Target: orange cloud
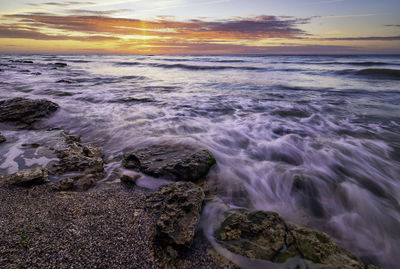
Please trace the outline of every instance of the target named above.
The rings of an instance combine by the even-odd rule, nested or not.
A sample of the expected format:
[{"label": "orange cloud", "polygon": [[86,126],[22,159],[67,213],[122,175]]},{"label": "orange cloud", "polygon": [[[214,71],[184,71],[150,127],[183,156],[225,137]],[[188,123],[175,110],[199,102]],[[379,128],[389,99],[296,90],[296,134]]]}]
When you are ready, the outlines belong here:
[{"label": "orange cloud", "polygon": [[[396,42],[400,40],[400,36],[342,37],[332,37],[328,38],[316,37],[303,30],[302,26],[308,24],[313,18],[301,18],[270,16],[264,15],[252,17],[237,17],[223,20],[197,19],[182,21],[170,16],[158,17],[152,20],[143,20],[127,18],[119,18],[108,16],[126,10],[94,11],[77,9],[79,10],[66,10],[76,14],[72,15],[59,15],[47,13],[4,14],[0,19],[2,23],[0,27],[0,45],[8,46],[16,44],[9,40],[18,39],[25,39],[36,40],[37,47],[46,46],[46,41],[54,47],[54,42],[61,41],[68,41],[70,48],[62,44],[56,48],[65,51],[80,51],[101,49],[105,52],[120,53],[236,53],[357,53],[363,53],[367,47],[353,46],[348,43],[365,42]],[[92,2],[65,2],[62,6],[86,3],[88,4]],[[386,46],[388,52],[393,53],[390,46]],[[53,2],[49,2],[45,5],[53,5]]]},{"label": "orange cloud", "polygon": [[97,33],[127,35],[150,35],[160,37],[176,37],[196,39],[212,38],[225,39],[248,39],[279,38],[299,38],[308,34],[306,32],[298,28],[298,25],[307,23],[308,19],[283,18],[272,16],[260,16],[253,18],[239,18],[226,20],[216,21],[193,20],[187,21],[178,21],[165,19],[149,20],[143,20],[116,18],[101,16],[61,16],[39,13],[34,13],[30,14],[25,14],[5,15],[5,19],[16,19],[19,23],[23,23],[27,26],[34,26],[46,29],[53,29],[83,33]]}]

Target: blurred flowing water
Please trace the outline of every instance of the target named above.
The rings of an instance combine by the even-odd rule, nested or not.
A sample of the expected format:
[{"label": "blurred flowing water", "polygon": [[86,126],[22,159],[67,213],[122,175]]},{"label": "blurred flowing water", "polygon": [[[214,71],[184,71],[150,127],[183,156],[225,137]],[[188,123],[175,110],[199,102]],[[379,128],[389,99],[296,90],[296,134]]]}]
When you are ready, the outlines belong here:
[{"label": "blurred flowing water", "polygon": [[[102,147],[108,159],[106,181],[115,178],[121,170],[119,158],[124,148],[137,146],[152,142],[178,141],[199,144],[213,152],[218,164],[208,176],[209,184],[226,206],[275,211],[288,220],[328,233],[336,242],[352,251],[366,262],[372,262],[387,268],[396,268],[400,262],[400,118],[400,56],[267,56],[263,55],[241,56],[171,56],[71,55],[0,55],[0,99],[21,96],[32,98],[46,98],[59,104],[62,108],[54,116],[40,124],[44,127],[58,127],[82,136],[83,140]],[[8,137],[8,142],[0,146],[0,174],[15,172],[20,168],[46,163],[50,160],[18,157],[23,151],[23,144],[46,138],[47,131],[14,131],[0,125],[1,132]]]}]

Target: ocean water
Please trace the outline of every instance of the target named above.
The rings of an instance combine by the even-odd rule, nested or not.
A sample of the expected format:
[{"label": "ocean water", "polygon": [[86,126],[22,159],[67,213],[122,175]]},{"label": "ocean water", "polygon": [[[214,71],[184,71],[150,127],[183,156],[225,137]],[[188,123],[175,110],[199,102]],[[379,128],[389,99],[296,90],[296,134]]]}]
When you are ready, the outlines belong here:
[{"label": "ocean water", "polygon": [[[151,143],[192,143],[209,149],[215,156],[218,164],[208,176],[208,182],[219,200],[228,208],[240,207],[276,211],[290,221],[328,233],[338,243],[368,262],[395,269],[400,262],[400,148],[400,56],[270,56],[266,55],[190,56],[61,55],[0,55],[0,98],[24,97],[49,99],[59,104],[61,108],[54,116],[40,123],[42,127],[62,128],[82,137],[83,141],[102,147],[107,159],[105,182],[116,178],[124,171],[119,160],[123,150]],[[8,137],[8,142],[0,146],[0,174],[11,173],[19,169],[36,165],[46,165],[52,158],[36,158],[31,154],[21,158],[24,151],[23,144],[45,139],[50,134],[44,130],[14,131],[1,124],[0,131]],[[154,188],[165,181],[145,177],[138,182],[143,187]],[[202,226],[213,227],[212,219],[204,213]],[[209,207],[207,212],[218,212]]]}]

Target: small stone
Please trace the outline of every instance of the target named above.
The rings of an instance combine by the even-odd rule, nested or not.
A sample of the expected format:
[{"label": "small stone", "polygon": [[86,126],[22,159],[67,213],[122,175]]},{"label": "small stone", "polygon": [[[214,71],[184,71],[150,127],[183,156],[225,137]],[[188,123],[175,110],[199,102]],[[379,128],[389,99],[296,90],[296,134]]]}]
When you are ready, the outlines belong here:
[{"label": "small stone", "polygon": [[81,191],[85,191],[91,188],[96,185],[97,178],[101,178],[105,175],[99,174],[81,174],[83,175],[79,175],[69,178],[64,178],[57,182],[52,185],[52,189],[55,191],[74,191],[76,190]]},{"label": "small stone", "polygon": [[0,132],[0,143],[2,143],[6,141],[5,135],[4,137]]},{"label": "small stone", "polygon": [[75,179],[73,178],[64,178],[66,179],[62,179],[52,185],[52,189],[55,191],[70,191],[75,189]]},{"label": "small stone", "polygon": [[28,169],[22,170],[13,174],[3,176],[2,179],[7,183],[12,185],[23,186],[28,186],[38,184],[43,184],[47,182],[48,182],[48,173],[47,169],[43,169],[43,168],[38,167],[33,169]]},{"label": "small stone", "polygon": [[125,174],[123,175],[122,175],[120,179],[122,181],[120,182],[135,184],[137,180],[138,179],[142,176],[138,174],[133,175],[131,174]]}]

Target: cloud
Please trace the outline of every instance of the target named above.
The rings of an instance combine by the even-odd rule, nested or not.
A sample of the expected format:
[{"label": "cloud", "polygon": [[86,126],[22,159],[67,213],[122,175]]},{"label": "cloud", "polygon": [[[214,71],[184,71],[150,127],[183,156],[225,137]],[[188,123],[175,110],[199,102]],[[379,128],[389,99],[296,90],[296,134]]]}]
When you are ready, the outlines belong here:
[{"label": "cloud", "polygon": [[400,27],[400,24],[394,25],[396,24],[393,24],[389,25],[385,25],[383,26],[392,27]]},{"label": "cloud", "polygon": [[324,38],[316,38],[312,40],[331,41],[387,41],[400,40],[400,35],[398,36],[379,36],[361,37],[342,37]]},{"label": "cloud", "polygon": [[111,10],[101,11],[95,10],[77,9],[67,10],[68,13],[77,14],[81,14],[99,16],[106,16],[121,13],[127,12],[131,12],[133,10],[129,9],[123,9]]},{"label": "cloud", "polygon": [[349,14],[337,15],[321,16],[317,16],[320,18],[336,19],[349,18],[366,17],[376,16],[378,14],[368,13],[366,14]]},{"label": "cloud", "polygon": [[45,5],[50,6],[55,6],[64,7],[80,5],[94,5],[97,3],[93,2],[83,2],[73,1],[69,1],[67,2],[53,2],[37,3],[28,3],[28,5],[33,6],[41,6]]},{"label": "cloud", "polygon": [[[309,24],[314,17],[304,18],[297,18],[289,16],[273,16],[263,15],[251,17],[235,17],[223,20],[219,19],[203,18],[188,20],[180,20],[176,17],[170,16],[160,16],[153,19],[144,20],[131,18],[114,17],[111,15],[131,10],[122,9],[99,11],[75,8],[66,10],[71,15],[59,15],[41,12],[17,14],[7,14],[0,17],[0,38],[8,38],[42,40],[67,40],[87,42],[95,42],[102,41],[109,42],[105,47],[116,52],[157,53],[208,53],[212,54],[235,53],[251,53],[255,54],[282,53],[292,54],[299,53],[363,53],[362,49],[354,46],[334,45],[344,41],[400,41],[400,36],[339,37],[331,37],[327,38],[314,36],[303,30],[302,26]],[[79,3],[93,3],[91,2],[62,2],[63,6]],[[356,14],[355,16],[368,16],[373,14]],[[51,5],[54,3],[49,1],[46,5]],[[295,42],[304,44],[292,44]]]},{"label": "cloud", "polygon": [[50,35],[34,30],[34,28],[27,28],[15,26],[0,26],[0,34],[1,38],[11,38],[41,40],[63,40],[86,41],[104,41],[119,40],[119,38],[109,36],[97,35],[76,36],[66,35]]},{"label": "cloud", "polygon": [[142,20],[121,18],[117,18],[102,16],[83,16],[78,15],[68,16],[62,16],[47,14],[31,14],[24,14],[4,15],[5,18],[18,20],[20,23],[41,25],[43,28],[47,28],[73,32],[100,33],[126,35],[140,35],[164,37],[176,37],[196,39],[213,38],[219,39],[250,40],[258,40],[268,38],[285,38],[292,39],[307,35],[307,33],[299,28],[299,26],[308,23],[309,19],[301,19],[290,17],[286,17],[268,16],[264,15],[251,18],[238,17],[225,20],[216,20],[212,21],[199,19],[186,21],[179,21],[168,18],[160,18],[153,20]]}]

